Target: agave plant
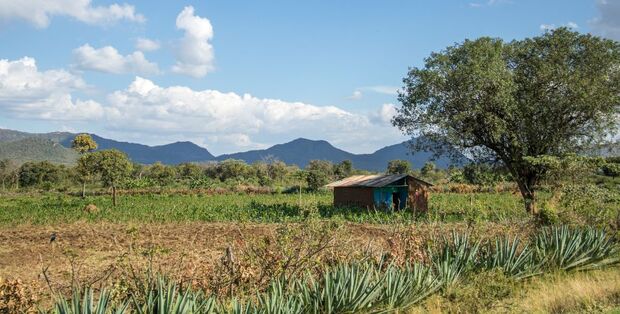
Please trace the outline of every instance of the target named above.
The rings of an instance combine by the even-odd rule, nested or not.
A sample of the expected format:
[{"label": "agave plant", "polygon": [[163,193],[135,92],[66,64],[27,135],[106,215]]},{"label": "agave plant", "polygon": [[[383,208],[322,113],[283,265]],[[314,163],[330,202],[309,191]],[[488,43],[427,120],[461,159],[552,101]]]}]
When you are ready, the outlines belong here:
[{"label": "agave plant", "polygon": [[134,307],[137,313],[144,314],[180,314],[203,313],[212,313],[215,309],[215,301],[211,298],[206,298],[201,294],[195,293],[188,289],[181,293],[178,289],[176,284],[169,282],[167,283],[163,278],[159,278],[156,287],[155,291],[149,291],[148,296],[144,302],[139,302],[136,298],[132,297]]},{"label": "agave plant", "polygon": [[106,290],[102,290],[96,303],[93,295],[93,290],[89,288],[82,290],[78,289],[74,289],[71,300],[69,301],[63,297],[58,297],[51,313],[56,314],[109,314],[107,313],[121,314],[125,313],[127,308],[127,303],[122,304],[114,308],[110,303],[110,293]]},{"label": "agave plant", "polygon": [[619,248],[617,244],[604,230],[591,228],[579,229],[573,229],[565,226],[544,229],[535,238],[536,257],[544,266],[551,269],[555,268],[568,271],[575,270],[585,270],[598,268],[609,265],[616,264],[620,261],[618,256]]},{"label": "agave plant", "polygon": [[325,270],[320,281],[315,280],[311,275],[303,282],[299,284],[301,301],[304,307],[303,313],[356,313],[370,310],[373,306],[377,306],[376,301],[381,293],[382,283],[374,266],[370,264],[366,263],[364,264],[339,265],[331,269]]},{"label": "agave plant", "polygon": [[488,250],[492,253],[488,256],[487,256],[484,262],[487,269],[500,269],[507,275],[517,279],[521,279],[540,274],[540,264],[533,260],[533,251],[527,243],[519,250],[520,241],[516,236],[512,240],[508,237],[504,237],[502,238],[497,238],[494,243],[494,246]]},{"label": "agave plant", "polygon": [[471,242],[469,233],[459,234],[453,231],[451,240],[444,238],[442,248],[438,254],[429,249],[433,264],[437,271],[443,285],[448,286],[455,284],[465,272],[470,270],[476,265],[478,251],[480,247],[480,241]]},{"label": "agave plant", "polygon": [[407,265],[403,268],[396,267],[392,265],[389,266],[383,275],[383,286],[381,294],[379,298],[382,304],[382,309],[375,312],[384,313],[392,312],[397,309],[406,309],[417,303],[438,290],[441,286],[441,282],[429,267],[417,263],[413,265]]}]

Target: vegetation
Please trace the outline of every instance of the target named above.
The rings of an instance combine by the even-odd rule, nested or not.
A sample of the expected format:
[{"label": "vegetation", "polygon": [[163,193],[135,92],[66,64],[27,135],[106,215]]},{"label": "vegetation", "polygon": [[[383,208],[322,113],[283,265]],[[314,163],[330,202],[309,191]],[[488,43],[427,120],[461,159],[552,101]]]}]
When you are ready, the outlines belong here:
[{"label": "vegetation", "polygon": [[590,144],[599,142],[615,130],[620,101],[620,44],[614,41],[577,33],[560,27],[541,36],[507,43],[500,39],[484,38],[469,40],[433,54],[427,60],[424,68],[412,68],[404,81],[405,85],[399,99],[402,105],[393,121],[394,125],[409,135],[421,133],[427,141],[418,140],[418,148],[427,148],[439,153],[453,148],[469,152],[475,159],[498,161],[508,170],[518,186],[528,212],[537,213],[535,190],[545,174],[545,169],[532,164],[528,157],[557,156],[579,152]]},{"label": "vegetation", "polygon": [[[469,234],[454,234],[429,249],[442,253],[436,254],[430,253],[430,262],[399,265],[382,260],[342,263],[322,267],[316,272],[298,273],[290,277],[273,278],[265,288],[243,294],[236,289],[223,294],[212,291],[210,295],[188,287],[181,288],[176,284],[161,277],[149,280],[143,285],[112,298],[116,292],[104,289],[96,300],[90,287],[75,288],[71,301],[59,296],[51,313],[109,312],[122,313],[130,311],[141,313],[370,313],[409,310],[434,294],[443,297],[461,299],[468,302],[460,305],[473,313],[490,307],[489,301],[510,297],[513,292],[509,285],[516,286],[527,277],[553,273],[561,269],[571,271],[577,268],[562,268],[561,264],[547,262],[560,259],[565,262],[572,260],[569,252],[542,249],[529,252],[528,247],[533,246],[538,248],[540,239],[558,240],[572,248],[576,243],[583,249],[579,252],[581,269],[602,269],[618,263],[619,244],[603,231],[592,229],[574,229],[563,226],[544,229],[534,237],[533,243],[528,243],[527,239],[515,239],[512,244],[501,238],[491,239],[487,242],[470,238]],[[468,290],[467,286],[472,285],[487,286],[486,290]],[[516,248],[515,242],[525,242],[524,248]],[[463,278],[473,278],[466,282]]]}]

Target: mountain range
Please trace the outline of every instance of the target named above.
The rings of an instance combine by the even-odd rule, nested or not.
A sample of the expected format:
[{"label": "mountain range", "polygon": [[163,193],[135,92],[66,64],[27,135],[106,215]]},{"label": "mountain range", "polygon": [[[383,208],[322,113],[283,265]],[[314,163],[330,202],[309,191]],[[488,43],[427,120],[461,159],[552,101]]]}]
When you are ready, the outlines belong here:
[{"label": "mountain range", "polygon": [[[177,142],[164,145],[154,146],[118,141],[101,137],[95,134],[90,134],[101,149],[117,149],[123,151],[135,162],[146,164],[151,164],[158,161],[167,164],[177,164],[185,162],[198,162],[219,161],[227,159],[240,159],[249,163],[269,159],[277,159],[289,164],[295,164],[301,167],[305,167],[309,161],[315,159],[328,160],[336,163],[345,160],[351,160],[355,168],[373,171],[384,171],[389,160],[400,159],[407,159],[414,168],[421,168],[423,164],[431,159],[431,153],[422,151],[411,154],[407,142],[399,143],[382,148],[370,154],[354,154],[335,147],[325,140],[312,140],[301,138],[282,144],[278,144],[266,149],[214,156],[207,149],[190,142]],[[30,133],[4,129],[0,129],[0,159],[15,159],[21,161],[47,160],[58,163],[72,164],[78,156],[71,148],[71,140],[78,134],[68,132]],[[454,163],[446,156],[442,156],[433,161],[438,167],[444,168]],[[461,164],[467,161],[464,156],[456,163]]]}]

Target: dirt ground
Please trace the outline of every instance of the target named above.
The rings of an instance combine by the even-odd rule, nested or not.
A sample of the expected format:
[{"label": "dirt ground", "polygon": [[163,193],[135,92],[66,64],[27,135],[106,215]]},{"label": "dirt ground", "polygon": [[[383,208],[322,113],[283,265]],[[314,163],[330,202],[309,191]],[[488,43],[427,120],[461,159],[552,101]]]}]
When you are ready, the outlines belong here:
[{"label": "dirt ground", "polygon": [[[123,261],[141,263],[151,262],[164,271],[182,268],[207,269],[221,257],[228,246],[250,239],[256,239],[274,232],[278,224],[204,223],[195,223],[178,224],[139,224],[79,223],[51,226],[30,226],[4,227],[0,229],[0,278],[19,279],[26,281],[38,281],[45,283],[45,276],[50,282],[67,284],[71,281],[83,281],[94,280],[109,269],[123,265]],[[381,247],[385,246],[389,232],[386,227],[358,225],[346,226],[349,240]],[[55,240],[51,241],[52,234],[56,235]]]}]

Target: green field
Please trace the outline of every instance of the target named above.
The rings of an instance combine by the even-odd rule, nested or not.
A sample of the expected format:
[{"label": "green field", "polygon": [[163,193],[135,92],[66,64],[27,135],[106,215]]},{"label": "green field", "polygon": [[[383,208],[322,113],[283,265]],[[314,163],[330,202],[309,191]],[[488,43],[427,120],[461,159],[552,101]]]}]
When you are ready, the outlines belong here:
[{"label": "green field", "polygon": [[[114,222],[176,222],[191,221],[214,222],[249,222],[266,223],[297,222],[303,220],[310,214],[318,215],[322,218],[339,219],[352,222],[367,223],[385,223],[423,221],[451,222],[458,221],[506,221],[530,218],[525,212],[519,195],[508,193],[474,193],[470,194],[440,193],[431,194],[429,212],[415,216],[409,211],[393,212],[361,208],[339,208],[331,206],[332,198],[330,193],[306,194],[299,195],[293,194],[222,194],[212,195],[194,194],[186,195],[174,194],[122,195],[118,206],[113,207],[109,196],[94,196],[83,198],[56,193],[15,194],[0,198],[0,224],[8,225],[21,224],[48,224],[69,223],[81,220],[95,222],[99,221]],[[101,210],[90,214],[82,209],[88,204],[94,204]]]}]

